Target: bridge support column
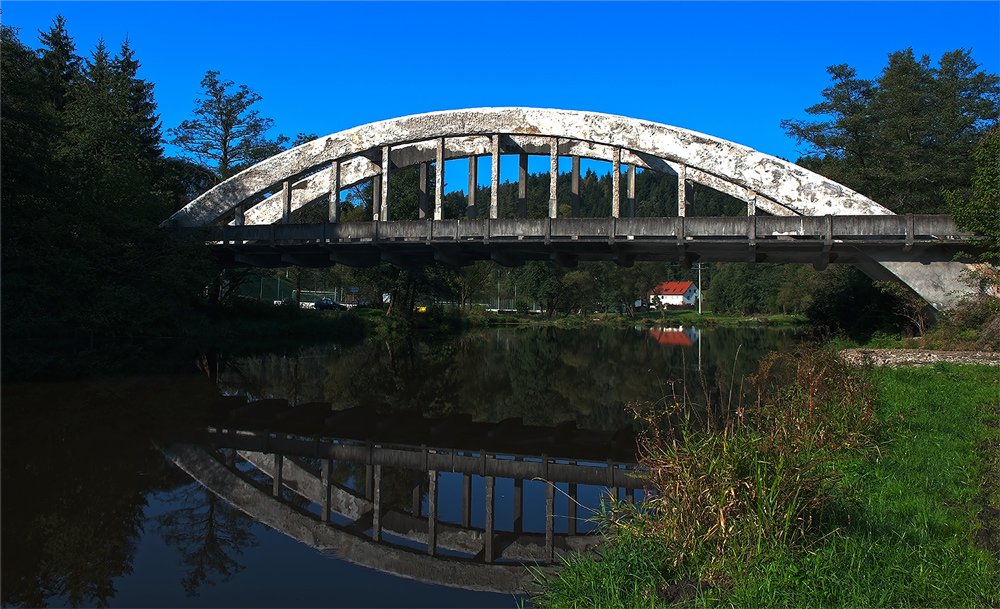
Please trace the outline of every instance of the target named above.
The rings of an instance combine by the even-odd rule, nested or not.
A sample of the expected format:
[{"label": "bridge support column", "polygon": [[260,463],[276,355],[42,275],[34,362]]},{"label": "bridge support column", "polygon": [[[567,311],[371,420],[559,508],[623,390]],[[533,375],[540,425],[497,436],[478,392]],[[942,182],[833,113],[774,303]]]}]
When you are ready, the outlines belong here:
[{"label": "bridge support column", "polygon": [[438,138],[436,154],[435,193],[435,200],[434,219],[439,220],[443,219],[444,175],[444,158],[445,138]]},{"label": "bridge support column", "polygon": [[377,223],[380,219],[381,206],[382,178],[382,174],[378,174],[372,177],[372,220]]},{"label": "bridge support column", "polygon": [[620,207],[621,203],[620,198],[621,166],[621,148],[615,147],[612,164],[612,205],[611,216],[614,218],[620,218]]},{"label": "bridge support column", "polygon": [[571,213],[573,218],[580,218],[580,157],[575,154],[572,158],[571,191]]},{"label": "bridge support column", "polygon": [[292,186],[292,179],[285,179],[282,185],[282,214],[281,218],[282,224],[289,224],[291,220]]},{"label": "bridge support column", "polygon": [[515,534],[520,534],[523,529],[523,486],[524,480],[521,478],[514,479],[513,502],[513,528]]},{"label": "bridge support column", "polygon": [[558,138],[550,138],[550,183],[549,218],[558,218],[557,188],[558,172]]},{"label": "bridge support column", "polygon": [[678,216],[684,217],[690,214],[691,210],[691,204],[693,189],[686,178],[687,170],[687,166],[681,165],[678,172]]},{"label": "bridge support column", "polygon": [[428,163],[422,162],[419,166],[419,219],[423,220],[428,218]]},{"label": "bridge support column", "polygon": [[331,186],[330,199],[328,205],[328,221],[331,223],[338,223],[340,215],[340,200],[341,192],[340,187],[341,175],[341,166],[339,161],[334,161],[331,170]]},{"label": "bridge support column", "polygon": [[422,494],[421,492],[422,472],[418,470],[413,470],[412,481],[413,485],[411,493],[411,499],[412,503],[411,510],[414,517],[419,517],[421,514],[421,502]]},{"label": "bridge support column", "polygon": [[428,520],[427,524],[428,530],[428,554],[432,555],[436,554],[437,531],[436,524],[438,494],[437,491],[438,473],[434,470],[428,470],[428,477],[429,488],[428,497]]},{"label": "bridge support column", "polygon": [[372,539],[375,541],[381,541],[381,519],[382,503],[381,490],[382,466],[377,464],[373,466],[374,470],[374,487],[372,511]]},{"label": "bridge support column", "polygon": [[469,157],[468,178],[467,210],[466,215],[468,219],[472,220],[476,219],[476,191],[478,187],[478,159],[475,155]]},{"label": "bridge support column", "polygon": [[281,498],[282,484],[283,455],[276,453],[274,455],[274,463],[273,480],[272,493],[274,497]]},{"label": "bridge support column", "polygon": [[628,166],[628,200],[626,214],[630,218],[635,217],[636,211],[636,165],[633,163]]},{"label": "bridge support column", "polygon": [[383,221],[390,221],[390,204],[389,200],[390,192],[390,172],[391,168],[390,151],[390,146],[383,146],[382,151],[381,186],[379,219]]},{"label": "bridge support column", "polygon": [[518,193],[518,217],[523,219],[527,217],[527,208],[526,193],[528,170],[528,154],[519,154],[519,170]]},{"label": "bridge support column", "polygon": [[332,466],[332,460],[325,458],[322,462],[322,493],[323,491],[321,521],[324,522],[329,522],[330,518],[331,504],[331,488]]},{"label": "bridge support column", "polygon": [[494,556],[494,502],[495,480],[494,476],[486,476],[485,520],[484,543],[484,561],[492,564]]},{"label": "bridge support column", "polygon": [[500,134],[494,134],[492,142],[491,186],[491,197],[490,218],[495,219],[499,217],[499,198],[501,150]]},{"label": "bridge support column", "polygon": [[468,529],[471,525],[471,474],[462,474],[462,527]]}]

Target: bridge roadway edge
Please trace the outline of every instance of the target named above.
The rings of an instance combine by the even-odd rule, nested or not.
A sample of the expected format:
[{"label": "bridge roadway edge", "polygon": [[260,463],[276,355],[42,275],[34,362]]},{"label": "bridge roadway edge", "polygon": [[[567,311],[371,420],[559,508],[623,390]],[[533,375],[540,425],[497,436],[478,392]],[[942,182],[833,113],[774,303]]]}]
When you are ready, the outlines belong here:
[{"label": "bridge roadway edge", "polygon": [[582,261],[613,261],[626,267],[637,261],[677,261],[689,267],[692,262],[811,263],[819,270],[829,263],[853,264],[874,279],[902,281],[936,308],[948,307],[958,299],[966,264],[954,260],[970,249],[969,234],[958,230],[947,215],[920,216],[752,217],[504,219],[494,220],[428,220],[334,224],[247,225],[184,229],[180,232],[203,231],[221,267],[273,267],[293,265],[316,268],[345,264],[349,266],[373,266],[385,260],[400,266],[418,266],[438,261],[461,266],[480,260],[493,260],[505,266],[516,266],[532,260],[551,260],[568,267]]}]

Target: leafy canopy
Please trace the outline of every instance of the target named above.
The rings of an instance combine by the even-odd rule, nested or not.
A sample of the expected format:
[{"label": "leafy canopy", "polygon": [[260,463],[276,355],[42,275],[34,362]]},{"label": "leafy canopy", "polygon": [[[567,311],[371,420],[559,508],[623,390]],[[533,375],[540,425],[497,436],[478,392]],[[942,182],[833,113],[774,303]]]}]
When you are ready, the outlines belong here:
[{"label": "leafy canopy", "polygon": [[825,101],[805,109],[809,115],[830,117],[820,121],[782,120],[781,125],[788,135],[807,145],[799,164],[856,190],[898,213],[947,213],[943,191],[952,191],[968,197],[973,167],[971,152],[1000,115],[1000,77],[980,71],[970,52],[962,49],[943,54],[935,68],[927,55],[917,59],[911,48],[888,55],[888,64],[876,80],[859,79],[855,69],[845,64],[828,67],[832,83],[822,94]]}]

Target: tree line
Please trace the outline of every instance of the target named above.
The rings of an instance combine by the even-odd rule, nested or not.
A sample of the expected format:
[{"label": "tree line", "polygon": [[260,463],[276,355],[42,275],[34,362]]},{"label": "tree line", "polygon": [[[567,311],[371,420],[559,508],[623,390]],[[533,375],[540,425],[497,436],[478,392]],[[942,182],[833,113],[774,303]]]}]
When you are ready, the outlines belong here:
[{"label": "tree line", "polygon": [[[221,304],[237,295],[242,279],[260,277],[269,271],[218,272],[200,244],[182,241],[157,228],[163,219],[214,184],[284,149],[316,138],[313,134],[267,137],[274,123],[254,109],[260,98],[249,86],[232,83],[213,70],[205,75],[191,118],[163,133],[151,84],[139,76],[140,65],[127,39],[113,52],[100,40],[86,58],[79,56],[62,17],[57,17],[35,51],[21,41],[17,29],[2,26],[2,202],[4,217],[2,252],[3,331],[12,337],[57,333],[136,333],[178,324],[192,311]],[[780,126],[806,148],[797,163],[857,190],[899,213],[946,213],[950,209],[981,234],[997,236],[996,155],[985,137],[1000,116],[1000,78],[980,70],[967,50],[945,53],[936,65],[909,49],[892,54],[878,79],[863,80],[847,65],[829,67],[832,83],[807,113],[826,120],[785,120]],[[304,274],[314,284],[357,287],[379,306],[389,293],[388,312],[406,315],[425,302],[451,302],[463,306],[503,293],[520,308],[536,303],[549,312],[622,311],[626,313],[660,281],[696,279],[697,271],[666,263],[638,263],[628,268],[609,263],[585,263],[571,269],[540,262],[509,270],[487,261],[459,269],[438,265],[413,270],[384,265],[370,269],[293,270],[300,285]],[[719,313],[808,313],[813,320],[837,327],[869,316],[838,317],[854,298],[871,314],[871,323],[884,323],[893,299],[853,268],[831,267],[821,273],[801,265],[705,264],[703,279],[707,304]],[[636,178],[636,216],[677,215],[677,176],[641,170]],[[579,216],[606,217],[611,212],[612,176],[588,170],[580,179]],[[390,174],[393,219],[416,219],[420,173],[413,167]],[[692,212],[696,215],[745,215],[746,203],[696,184]],[[371,183],[350,189],[341,201],[343,221],[368,221],[373,215]],[[549,175],[527,175],[527,217],[548,216]],[[498,193],[501,218],[518,216],[518,184],[504,181]],[[458,190],[445,195],[445,217],[467,217],[467,194]],[[573,213],[569,173],[557,176],[559,216]],[[326,201],[295,213],[296,222],[324,221]],[[489,187],[477,188],[475,216],[488,216]],[[165,156],[165,141],[184,151],[181,157]],[[621,201],[628,201],[623,179]]]}]

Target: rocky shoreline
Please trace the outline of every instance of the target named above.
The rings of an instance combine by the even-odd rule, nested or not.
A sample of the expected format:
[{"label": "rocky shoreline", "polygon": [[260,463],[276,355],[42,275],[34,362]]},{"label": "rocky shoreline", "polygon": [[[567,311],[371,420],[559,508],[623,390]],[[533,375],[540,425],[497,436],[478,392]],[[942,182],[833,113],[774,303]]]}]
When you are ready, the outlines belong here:
[{"label": "rocky shoreline", "polygon": [[883,349],[858,348],[842,350],[841,355],[847,362],[858,365],[865,364],[894,367],[903,366],[926,366],[944,362],[956,364],[975,364],[996,366],[1000,367],[1000,352],[990,351],[944,351],[909,349]]}]

